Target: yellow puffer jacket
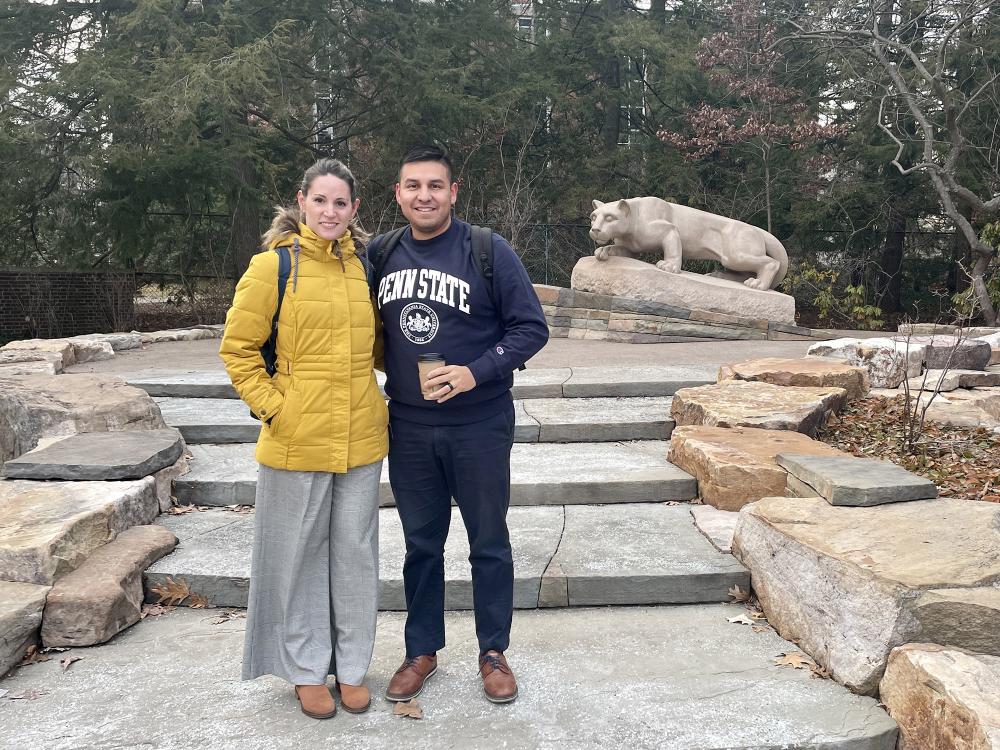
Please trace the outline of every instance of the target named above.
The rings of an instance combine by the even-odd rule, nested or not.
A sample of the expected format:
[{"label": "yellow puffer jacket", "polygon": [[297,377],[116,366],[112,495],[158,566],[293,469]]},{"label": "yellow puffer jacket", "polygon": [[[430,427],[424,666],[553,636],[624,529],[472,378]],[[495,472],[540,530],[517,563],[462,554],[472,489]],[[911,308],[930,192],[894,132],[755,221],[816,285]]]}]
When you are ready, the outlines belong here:
[{"label": "yellow puffer jacket", "polygon": [[[228,312],[220,353],[237,393],[263,421],[255,457],[260,464],[279,469],[344,473],[350,468],[379,461],[387,455],[387,408],[372,370],[377,325],[364,269],[348,233],[337,242],[343,260],[335,256],[333,244],[316,236],[307,226],[299,224],[299,253],[292,252],[292,271],[286,287],[278,323],[277,372],[273,379],[267,375],[260,349],[269,337],[271,322],[277,303],[278,253],[269,251],[256,254],[237,286],[232,306]],[[296,235],[290,235],[274,244],[292,247]]]}]

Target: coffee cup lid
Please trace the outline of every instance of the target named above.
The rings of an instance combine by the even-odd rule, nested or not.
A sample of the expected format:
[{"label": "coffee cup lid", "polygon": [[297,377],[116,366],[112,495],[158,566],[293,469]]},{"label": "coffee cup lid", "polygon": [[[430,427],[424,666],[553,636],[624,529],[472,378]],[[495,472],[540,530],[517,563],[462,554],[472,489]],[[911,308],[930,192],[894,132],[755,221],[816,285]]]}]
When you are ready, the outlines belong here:
[{"label": "coffee cup lid", "polygon": [[439,361],[439,360],[443,362],[444,358],[441,354],[428,352],[429,353],[422,353],[417,355],[417,362]]}]

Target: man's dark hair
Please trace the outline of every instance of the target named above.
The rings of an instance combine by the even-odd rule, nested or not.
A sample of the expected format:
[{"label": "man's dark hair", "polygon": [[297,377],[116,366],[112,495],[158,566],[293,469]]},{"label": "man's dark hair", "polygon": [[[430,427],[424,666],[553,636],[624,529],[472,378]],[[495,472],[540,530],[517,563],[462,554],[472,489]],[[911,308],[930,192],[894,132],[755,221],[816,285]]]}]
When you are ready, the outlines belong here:
[{"label": "man's dark hair", "polygon": [[440,163],[446,166],[449,184],[452,180],[452,164],[450,159],[445,150],[435,145],[423,144],[410,147],[400,161],[399,168],[401,170],[403,165],[416,162],[422,162],[431,161]]}]

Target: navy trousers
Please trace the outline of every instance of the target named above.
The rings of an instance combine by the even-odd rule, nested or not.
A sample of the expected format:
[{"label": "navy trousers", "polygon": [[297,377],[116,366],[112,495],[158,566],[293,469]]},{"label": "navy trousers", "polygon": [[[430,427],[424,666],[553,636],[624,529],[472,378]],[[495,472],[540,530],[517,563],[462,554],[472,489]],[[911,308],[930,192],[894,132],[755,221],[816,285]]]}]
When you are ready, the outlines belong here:
[{"label": "navy trousers", "polygon": [[407,657],[436,652],[445,645],[444,604],[444,548],[449,528],[452,497],[460,509],[469,540],[476,629],[481,654],[489,650],[505,651],[508,647],[513,608],[513,563],[506,518],[510,495],[510,453],[513,441],[514,419],[513,405],[509,405],[499,414],[480,422],[458,425],[429,426],[394,418],[390,420],[389,477],[405,536],[404,588],[408,614],[404,633]]}]

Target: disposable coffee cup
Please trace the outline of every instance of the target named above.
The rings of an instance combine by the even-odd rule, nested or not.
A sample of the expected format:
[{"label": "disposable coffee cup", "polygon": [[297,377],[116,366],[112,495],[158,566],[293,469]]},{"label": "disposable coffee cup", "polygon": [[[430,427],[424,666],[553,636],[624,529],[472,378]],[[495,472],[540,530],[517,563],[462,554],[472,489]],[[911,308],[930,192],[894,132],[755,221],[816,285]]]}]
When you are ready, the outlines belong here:
[{"label": "disposable coffee cup", "polygon": [[418,375],[422,394],[425,400],[435,400],[430,394],[438,389],[432,386],[428,387],[426,384],[429,372],[445,365],[446,361],[442,355],[437,353],[424,353],[417,356]]}]

